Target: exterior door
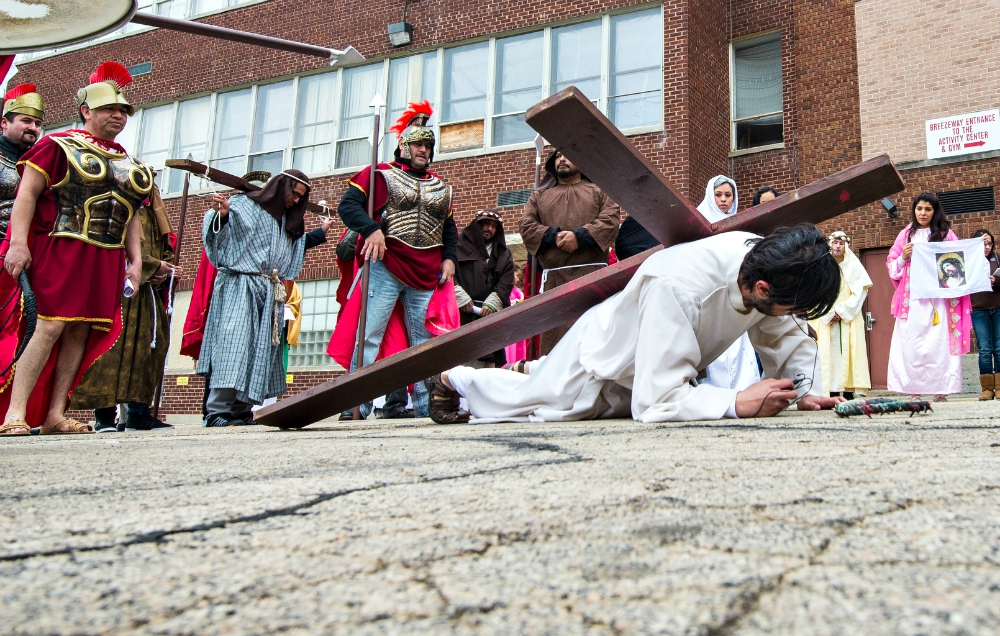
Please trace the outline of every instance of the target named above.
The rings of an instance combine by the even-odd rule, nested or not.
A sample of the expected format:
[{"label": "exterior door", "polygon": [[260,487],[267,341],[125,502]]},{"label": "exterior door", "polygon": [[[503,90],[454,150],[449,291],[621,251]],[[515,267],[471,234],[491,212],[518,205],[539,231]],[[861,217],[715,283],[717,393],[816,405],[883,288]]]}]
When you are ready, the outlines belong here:
[{"label": "exterior door", "polygon": [[862,315],[866,321],[866,334],[869,368],[873,389],[887,389],[887,374],[890,345],[895,321],[890,309],[892,297],[895,289],[889,276],[886,264],[889,247],[861,251],[861,260],[873,283],[862,309]]}]

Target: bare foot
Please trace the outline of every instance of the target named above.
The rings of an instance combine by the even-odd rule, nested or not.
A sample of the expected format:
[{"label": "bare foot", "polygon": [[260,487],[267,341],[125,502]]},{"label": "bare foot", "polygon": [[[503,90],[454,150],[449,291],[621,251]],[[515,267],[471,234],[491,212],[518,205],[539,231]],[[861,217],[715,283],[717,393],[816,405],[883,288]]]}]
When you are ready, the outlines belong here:
[{"label": "bare foot", "polygon": [[933,400],[935,402],[948,402],[946,395],[934,395]]},{"label": "bare foot", "polygon": [[[6,428],[3,432],[0,432],[0,436],[22,435],[26,434],[30,434],[30,427],[26,424]],[[22,421],[20,420],[10,420],[4,425],[10,424],[16,421]]]}]

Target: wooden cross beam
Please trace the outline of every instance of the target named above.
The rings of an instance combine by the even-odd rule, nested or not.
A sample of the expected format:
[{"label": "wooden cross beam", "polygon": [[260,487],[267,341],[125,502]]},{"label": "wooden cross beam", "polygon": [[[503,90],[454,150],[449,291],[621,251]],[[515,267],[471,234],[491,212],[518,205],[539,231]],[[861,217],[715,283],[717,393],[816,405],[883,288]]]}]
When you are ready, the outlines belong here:
[{"label": "wooden cross beam", "polygon": [[[709,225],[691,204],[679,195],[623,135],[576,88],[569,88],[529,109],[526,120],[653,234],[667,246],[726,231],[743,230],[766,234],[783,224],[825,221],[851,209],[903,190],[903,181],[887,156],[877,157],[825,178],[714,225]],[[350,373],[321,384],[256,412],[255,422],[283,428],[301,428],[379,396],[579,317],[588,309],[624,288],[642,262],[661,247],[657,247],[534,297],[526,301]]]},{"label": "wooden cross beam", "polygon": [[[166,167],[187,171],[229,188],[245,192],[260,191],[260,187],[240,177],[231,174],[188,159],[170,159],[165,162]],[[307,202],[307,210],[324,216],[330,213],[330,208],[321,206],[311,202]]]}]

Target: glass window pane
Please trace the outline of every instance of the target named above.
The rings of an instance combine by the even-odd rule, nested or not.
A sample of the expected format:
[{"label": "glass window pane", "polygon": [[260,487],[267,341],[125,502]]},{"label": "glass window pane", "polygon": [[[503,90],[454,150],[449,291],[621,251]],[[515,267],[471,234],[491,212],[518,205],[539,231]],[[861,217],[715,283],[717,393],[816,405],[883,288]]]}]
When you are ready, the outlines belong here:
[{"label": "glass window pane", "polygon": [[186,10],[187,0],[162,0],[157,4],[156,11],[158,15],[175,18],[184,18]]},{"label": "glass window pane", "polygon": [[591,22],[552,29],[552,93],[557,92],[572,85],[577,87],[589,98],[597,100],[600,96],[601,58],[601,22],[597,20]]},{"label": "glass window pane", "polygon": [[618,128],[623,129],[645,126],[655,125],[660,122],[662,106],[659,91],[610,98],[608,106],[608,117]]},{"label": "glass window pane", "polygon": [[[116,137],[115,141],[124,147],[129,153],[136,153],[138,149],[136,145],[137,136],[139,125],[139,110],[134,116],[128,117],[126,125],[122,132]],[[65,126],[46,131],[46,133],[75,128],[76,124],[71,124]]]},{"label": "glass window pane", "polygon": [[436,51],[405,58],[398,58],[391,61],[387,105],[388,110],[386,115],[384,128],[386,132],[381,151],[381,156],[386,160],[390,160],[396,147],[396,136],[386,131],[398,120],[409,102],[425,100],[433,101],[435,97],[437,69],[437,56]]},{"label": "glass window pane", "polygon": [[525,116],[524,113],[493,118],[493,145],[498,146],[531,141],[538,134],[525,121]]},{"label": "glass window pane", "polygon": [[283,150],[269,153],[255,155],[251,155],[249,161],[249,167],[248,171],[264,171],[269,173],[273,176],[281,172],[283,168]]},{"label": "glass window pane", "polygon": [[334,101],[337,73],[330,73],[301,79],[299,85],[296,132],[293,144],[297,146],[311,145],[331,142],[333,138],[334,114]]},{"label": "glass window pane", "polygon": [[[192,10],[194,15],[196,15],[224,8],[230,5],[230,0],[194,0]],[[239,0],[233,0],[233,5],[241,1]]]},{"label": "glass window pane", "polygon": [[173,103],[162,106],[144,110],[139,147],[139,157],[159,172],[155,181],[162,189],[166,190],[167,183],[163,179],[164,164],[170,153],[170,141],[172,129]]},{"label": "glass window pane", "polygon": [[542,31],[521,36],[497,40],[496,88],[495,113],[502,114],[524,111],[542,99],[542,54],[543,36]]},{"label": "glass window pane", "polygon": [[773,40],[734,49],[734,115],[737,119],[781,111],[783,107],[782,96],[781,55],[780,37],[776,34]]},{"label": "glass window pane", "polygon": [[292,81],[258,87],[257,95],[257,105],[252,146],[252,152],[282,150],[287,146],[290,126],[293,91],[293,85]]},{"label": "glass window pane", "polygon": [[422,68],[423,66],[422,75],[420,99],[427,99],[433,102],[436,96],[438,60],[436,52],[429,52],[421,56]]},{"label": "glass window pane", "polygon": [[609,118],[620,128],[627,128],[659,124],[662,116],[662,22],[659,7],[651,10],[616,16],[611,19],[611,76],[608,109]]},{"label": "glass window pane", "polygon": [[213,166],[225,171],[240,175],[244,173],[244,158],[247,148],[247,141],[250,119],[251,93],[249,89],[218,95],[217,116],[215,127],[215,148],[213,156]]},{"label": "glass window pane", "polygon": [[[341,119],[338,139],[347,139],[366,138],[371,135],[373,122],[373,111],[369,106],[374,96],[381,89],[382,69],[381,63],[367,66],[344,70],[344,85],[342,98]],[[338,156],[338,166],[345,165],[359,165],[352,163],[344,164]],[[367,159],[361,163],[367,163]]]},{"label": "glass window pane", "polygon": [[484,117],[486,113],[486,104],[488,57],[488,43],[484,42],[455,48],[447,49],[444,56],[444,105],[441,122],[465,121]]},{"label": "glass window pane", "polygon": [[337,145],[337,153],[336,168],[358,167],[370,164],[371,158],[371,147],[366,138],[358,140],[339,142]]},{"label": "glass window pane", "polygon": [[[175,126],[176,130],[171,158],[186,159],[190,154],[196,162],[205,162],[207,153],[208,132],[211,110],[211,97],[206,97],[182,102],[178,106],[178,112]],[[176,192],[181,190],[183,186],[184,171],[171,170],[169,191]]]}]

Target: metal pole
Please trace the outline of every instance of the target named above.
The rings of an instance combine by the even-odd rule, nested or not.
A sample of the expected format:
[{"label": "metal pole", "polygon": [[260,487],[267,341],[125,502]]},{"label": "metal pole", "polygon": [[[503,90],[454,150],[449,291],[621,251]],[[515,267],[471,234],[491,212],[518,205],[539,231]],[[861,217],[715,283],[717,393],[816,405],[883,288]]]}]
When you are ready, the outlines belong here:
[{"label": "metal pole", "polygon": [[343,64],[360,62],[366,59],[351,46],[343,50],[339,50],[231,29],[193,21],[172,18],[137,11],[131,20],[132,23],[249,44],[322,58]]},{"label": "metal pole", "polygon": [[[367,197],[367,212],[370,219],[374,219],[376,191],[376,176],[380,135],[380,121],[381,107],[384,103],[380,95],[376,94],[375,98],[370,106],[375,109],[372,139],[372,149]],[[361,295],[358,331],[355,353],[355,371],[365,366],[363,357],[365,340],[370,268],[370,259],[366,258],[362,266],[361,287],[359,291]],[[360,405],[353,408],[352,418],[356,420],[363,419],[361,414]]]},{"label": "metal pole", "polygon": [[[180,253],[188,204],[190,180],[191,173],[186,171],[180,204],[179,219],[179,225],[177,230],[173,258],[173,264],[180,264]],[[165,376],[167,361],[165,357],[164,367],[161,371],[161,378],[156,390],[154,398],[152,413],[154,419],[159,419],[159,411],[165,385]],[[176,284],[169,289],[171,306],[176,295]],[[167,326],[167,334],[171,332],[173,315],[168,315]]]}]

